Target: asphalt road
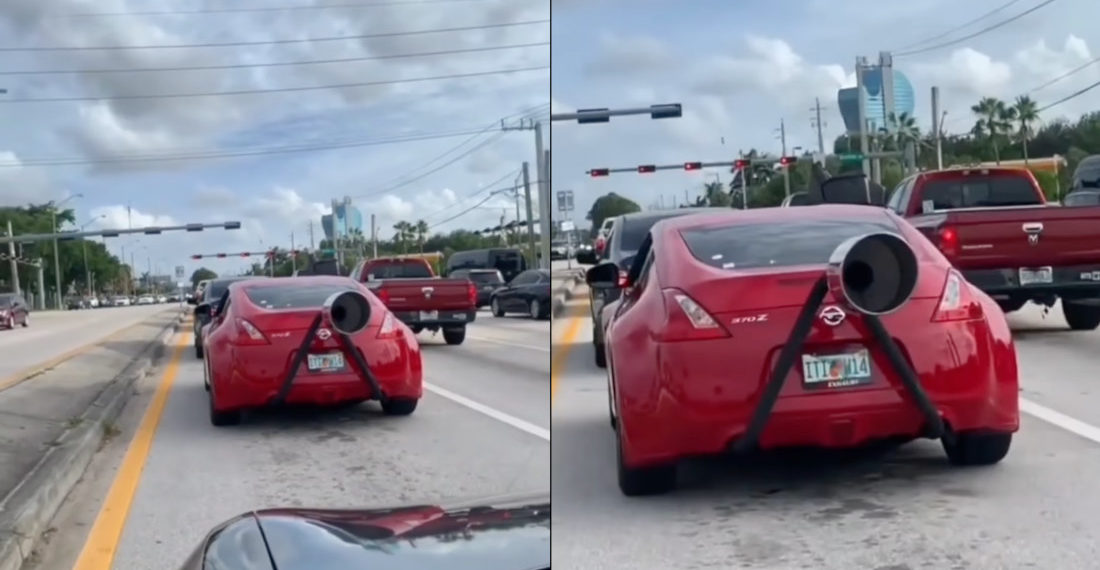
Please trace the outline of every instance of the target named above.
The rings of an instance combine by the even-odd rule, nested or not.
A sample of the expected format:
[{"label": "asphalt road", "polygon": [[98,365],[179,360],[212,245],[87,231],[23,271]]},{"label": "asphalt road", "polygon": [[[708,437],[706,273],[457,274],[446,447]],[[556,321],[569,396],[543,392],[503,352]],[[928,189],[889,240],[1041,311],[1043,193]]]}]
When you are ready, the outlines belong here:
[{"label": "asphalt road", "polygon": [[[1057,308],[1044,319],[1039,308],[1031,306],[1009,317],[1015,331],[1022,374],[1022,427],[1006,460],[992,468],[958,469],[947,465],[938,442],[919,442],[894,450],[839,454],[768,455],[749,460],[708,460],[689,463],[681,468],[681,489],[664,497],[626,498],[619,493],[615,477],[613,434],[608,424],[605,373],[593,364],[589,320],[556,322],[555,339],[573,327],[577,333],[564,360],[559,350],[554,357],[562,362],[553,402],[553,555],[556,566],[589,570],[734,568],[876,570],[963,569],[984,570],[1030,568],[1095,569],[1100,550],[1093,537],[1100,535],[1100,493],[1095,492],[1100,473],[1100,427],[1100,393],[1100,380],[1094,372],[1100,361],[1100,332],[1069,332]],[[575,314],[587,315],[586,305],[573,306]]]},{"label": "asphalt road", "polygon": [[109,336],[144,320],[154,313],[178,307],[174,304],[123,307],[76,311],[35,311],[30,314],[30,326],[26,328],[17,326],[14,330],[0,330],[0,388],[5,387],[16,375],[29,369],[43,364]]},{"label": "asphalt road", "polygon": [[[53,523],[56,530],[34,569],[71,568],[85,546],[116,548],[114,570],[142,570],[177,567],[213,525],[249,509],[283,506],[356,507],[488,496],[509,492],[546,491],[550,485],[549,400],[549,322],[515,318],[493,318],[484,310],[469,330],[465,344],[451,347],[426,332],[420,335],[425,360],[426,394],[413,416],[397,418],[384,417],[375,402],[345,410],[267,413],[254,416],[238,427],[213,428],[208,421],[200,363],[190,350],[191,335],[188,329],[173,342],[183,342],[182,359],[156,431],[138,426],[147,410],[157,408],[153,393],[162,382],[160,375],[150,378],[127,408],[119,424],[120,432],[96,459]],[[150,435],[152,442],[145,461],[122,460],[132,439],[135,448]],[[131,480],[137,485],[131,504],[117,489]],[[105,532],[114,512],[121,533]],[[107,566],[93,565],[82,568],[106,570]]]}]

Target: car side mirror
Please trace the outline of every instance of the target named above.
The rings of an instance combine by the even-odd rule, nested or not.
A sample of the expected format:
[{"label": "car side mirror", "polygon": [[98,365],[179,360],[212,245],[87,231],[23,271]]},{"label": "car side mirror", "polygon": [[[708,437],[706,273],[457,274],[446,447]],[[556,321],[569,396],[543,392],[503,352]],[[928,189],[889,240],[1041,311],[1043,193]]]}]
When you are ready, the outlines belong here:
[{"label": "car side mirror", "polygon": [[586,282],[590,287],[598,289],[610,289],[619,287],[619,268],[615,263],[606,262],[586,270],[585,277]]},{"label": "car side mirror", "polygon": [[197,318],[197,316],[212,316],[212,307],[208,304],[204,303],[196,306],[194,310],[194,314]]},{"label": "car side mirror", "polygon": [[594,251],[586,249],[584,250],[579,250],[575,255],[575,260],[581,264],[592,265],[596,264],[596,256]]},{"label": "car side mirror", "polygon": [[193,296],[187,298],[187,303],[193,305],[197,305],[198,303],[198,299]]}]

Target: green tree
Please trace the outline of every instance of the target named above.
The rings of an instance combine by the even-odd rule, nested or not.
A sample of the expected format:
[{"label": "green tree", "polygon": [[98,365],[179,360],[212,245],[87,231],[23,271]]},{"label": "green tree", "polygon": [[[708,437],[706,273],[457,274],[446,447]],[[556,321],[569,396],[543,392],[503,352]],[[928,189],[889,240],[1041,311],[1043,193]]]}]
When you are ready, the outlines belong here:
[{"label": "green tree", "polygon": [[1008,106],[1005,102],[994,97],[985,97],[971,107],[971,111],[978,117],[972,131],[975,136],[987,138],[993,150],[995,162],[1000,163],[1000,142],[1004,135],[1009,132],[1015,120],[1015,109]]},{"label": "green tree", "polygon": [[1034,125],[1039,121],[1038,108],[1037,103],[1029,97],[1025,95],[1017,97],[1013,106],[1017,130],[1016,137],[1020,142],[1024,160],[1026,164],[1029,159],[1028,152],[1028,141],[1034,134]]},{"label": "green tree", "polygon": [[218,274],[211,270],[205,267],[200,267],[193,272],[190,279],[192,289],[196,288],[200,281],[217,278]]},{"label": "green tree", "polygon": [[641,211],[641,207],[636,202],[615,193],[611,192],[596,199],[586,215],[586,219],[590,220],[592,224],[592,236],[595,237],[604,220],[608,218]]}]

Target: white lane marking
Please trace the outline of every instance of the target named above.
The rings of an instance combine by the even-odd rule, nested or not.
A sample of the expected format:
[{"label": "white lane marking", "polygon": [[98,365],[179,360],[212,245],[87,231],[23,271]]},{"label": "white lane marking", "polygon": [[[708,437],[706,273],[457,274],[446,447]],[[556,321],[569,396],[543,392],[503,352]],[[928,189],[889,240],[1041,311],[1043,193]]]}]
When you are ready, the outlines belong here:
[{"label": "white lane marking", "polygon": [[551,440],[550,431],[475,401],[443,388],[424,382],[424,388],[429,391],[482,414],[549,442]]},{"label": "white lane marking", "polygon": [[1021,397],[1019,401],[1020,410],[1030,415],[1096,443],[1100,443],[1100,428],[1071,417]]},{"label": "white lane marking", "polygon": [[541,346],[510,342],[476,336],[468,336],[467,338],[481,342],[484,342],[533,350],[545,352],[550,352],[550,348],[545,346]]}]

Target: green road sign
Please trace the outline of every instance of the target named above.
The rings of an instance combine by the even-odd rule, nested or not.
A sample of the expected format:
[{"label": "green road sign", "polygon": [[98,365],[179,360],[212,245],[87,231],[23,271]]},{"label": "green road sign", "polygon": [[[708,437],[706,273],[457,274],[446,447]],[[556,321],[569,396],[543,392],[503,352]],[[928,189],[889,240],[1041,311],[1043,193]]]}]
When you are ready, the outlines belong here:
[{"label": "green road sign", "polygon": [[839,154],[838,159],[842,162],[862,162],[864,159],[864,155],[856,153],[849,153],[845,154]]}]

